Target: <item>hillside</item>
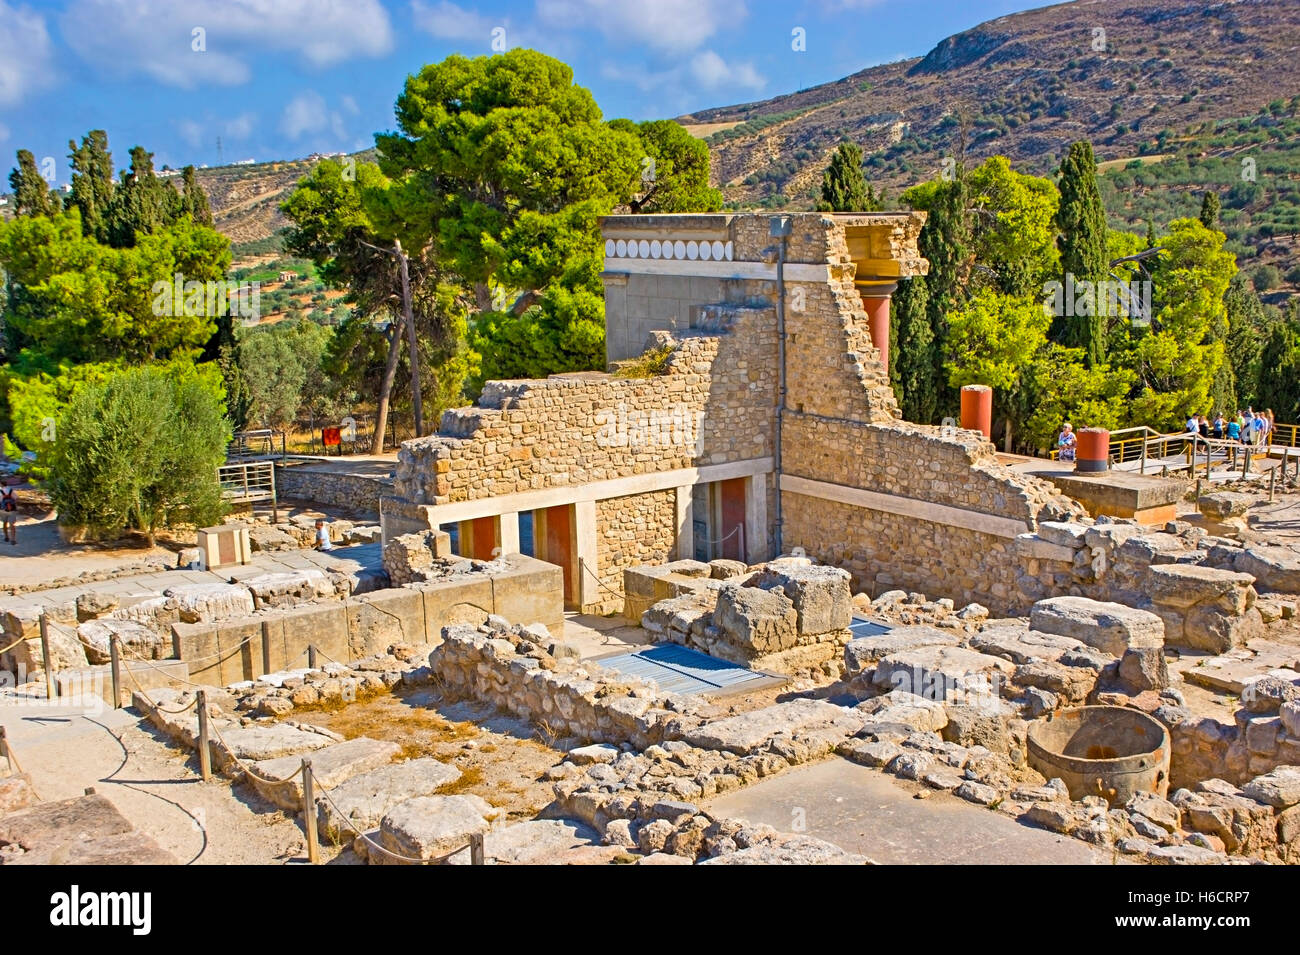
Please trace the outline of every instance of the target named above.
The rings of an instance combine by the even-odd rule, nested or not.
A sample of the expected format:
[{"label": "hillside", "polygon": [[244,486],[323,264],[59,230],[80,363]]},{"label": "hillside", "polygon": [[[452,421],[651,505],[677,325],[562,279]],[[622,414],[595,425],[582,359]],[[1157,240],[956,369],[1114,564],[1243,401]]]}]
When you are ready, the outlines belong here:
[{"label": "hillside", "polygon": [[861,145],[867,157],[867,174],[891,196],[940,172],[943,157],[955,155],[964,128],[968,160],[1004,153],[1022,170],[1043,173],[1053,169],[1069,141],[1091,139],[1101,160],[1122,159],[1159,151],[1194,125],[1252,115],[1268,102],[1300,93],[1300,6],[1292,0],[1239,0],[1208,5],[1184,0],[1094,0],[1062,4],[999,18],[942,41],[925,56],[867,69],[838,81],[766,101],[705,110],[678,119],[710,143],[716,180],[730,205],[809,208],[831,151],[847,136]]}]

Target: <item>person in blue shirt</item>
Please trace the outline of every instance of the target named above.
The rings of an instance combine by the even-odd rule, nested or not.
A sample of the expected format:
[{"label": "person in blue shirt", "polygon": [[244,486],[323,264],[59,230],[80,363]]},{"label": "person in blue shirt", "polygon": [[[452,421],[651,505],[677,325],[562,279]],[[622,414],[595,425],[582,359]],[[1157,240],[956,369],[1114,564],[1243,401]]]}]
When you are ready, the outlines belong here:
[{"label": "person in blue shirt", "polygon": [[1240,441],[1241,435],[1241,427],[1237,420],[1231,418],[1226,425],[1226,434],[1228,439],[1234,441]]},{"label": "person in blue shirt", "polygon": [[1076,461],[1076,454],[1077,438],[1073,432],[1071,423],[1065,421],[1057,440],[1059,461],[1072,462]]}]

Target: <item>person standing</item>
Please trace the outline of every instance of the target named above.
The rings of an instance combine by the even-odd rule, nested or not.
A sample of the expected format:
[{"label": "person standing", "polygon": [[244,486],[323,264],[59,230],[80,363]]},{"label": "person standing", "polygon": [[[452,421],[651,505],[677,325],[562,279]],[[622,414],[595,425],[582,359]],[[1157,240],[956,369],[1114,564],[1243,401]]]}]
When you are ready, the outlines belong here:
[{"label": "person standing", "polygon": [[1240,442],[1242,430],[1240,420],[1240,412],[1237,417],[1229,420],[1226,425],[1226,436],[1231,441]]},{"label": "person standing", "polygon": [[4,534],[4,540],[16,546],[17,503],[12,486],[5,485],[0,494],[0,520],[3,524]]},{"label": "person standing", "polygon": [[1212,430],[1213,436],[1217,439],[1222,439],[1225,435],[1225,421],[1223,413],[1217,411],[1213,424]]}]

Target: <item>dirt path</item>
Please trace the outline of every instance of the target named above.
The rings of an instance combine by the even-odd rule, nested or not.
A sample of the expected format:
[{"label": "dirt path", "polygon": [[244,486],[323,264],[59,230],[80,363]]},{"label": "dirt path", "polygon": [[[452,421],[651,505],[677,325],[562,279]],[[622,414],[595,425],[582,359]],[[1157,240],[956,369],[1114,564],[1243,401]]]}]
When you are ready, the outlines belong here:
[{"label": "dirt path", "polygon": [[[296,821],[221,777],[203,784],[187,754],[167,744],[133,712],[44,706],[43,701],[18,700],[10,693],[0,698],[0,717],[23,768],[31,776],[37,792],[48,801],[80,796],[88,786],[111,801],[125,816],[183,864],[278,864],[306,858],[303,834]],[[323,845],[327,858],[333,852]]]}]

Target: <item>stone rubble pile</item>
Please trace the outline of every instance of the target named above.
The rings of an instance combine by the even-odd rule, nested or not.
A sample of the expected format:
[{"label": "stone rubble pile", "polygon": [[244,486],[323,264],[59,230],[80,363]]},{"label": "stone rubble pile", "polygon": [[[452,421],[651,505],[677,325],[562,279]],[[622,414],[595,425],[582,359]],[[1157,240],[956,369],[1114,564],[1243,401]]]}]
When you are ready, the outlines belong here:
[{"label": "stone rubble pile", "polygon": [[613,743],[632,742],[640,748],[661,741],[701,706],[697,700],[660,692],[655,684],[602,670],[596,663],[580,663],[576,649],[554,640],[542,625],[508,626],[497,617],[480,627],[464,624],[444,628],[442,643],[429,654],[429,666],[448,694],[487,701],[522,718],[550,727],[556,737],[573,736]]},{"label": "stone rubble pile", "polygon": [[1286,580],[1282,555],[1226,538],[1207,535],[1204,529],[1179,521],[1169,522],[1163,531],[1151,531],[1134,523],[1101,518],[1091,525],[1079,522],[1041,523],[1037,531],[1017,537],[1017,550],[1024,564],[1016,579],[1020,590],[1031,601],[1066,595],[1082,596],[1151,612],[1164,620],[1167,645],[1221,653],[1261,633],[1262,621],[1256,606],[1258,574],[1240,572],[1244,566],[1262,569],[1269,560],[1277,568],[1277,583],[1300,584],[1300,554],[1289,557],[1298,571],[1296,580]]},{"label": "stone rubble pile", "polygon": [[709,585],[654,604],[642,615],[642,626],[660,639],[683,644],[748,667],[782,673],[813,673],[838,676],[840,650],[848,641],[853,608],[849,573],[838,568],[813,564],[805,558],[784,558],[765,563],[747,574],[720,580],[710,576]]}]

